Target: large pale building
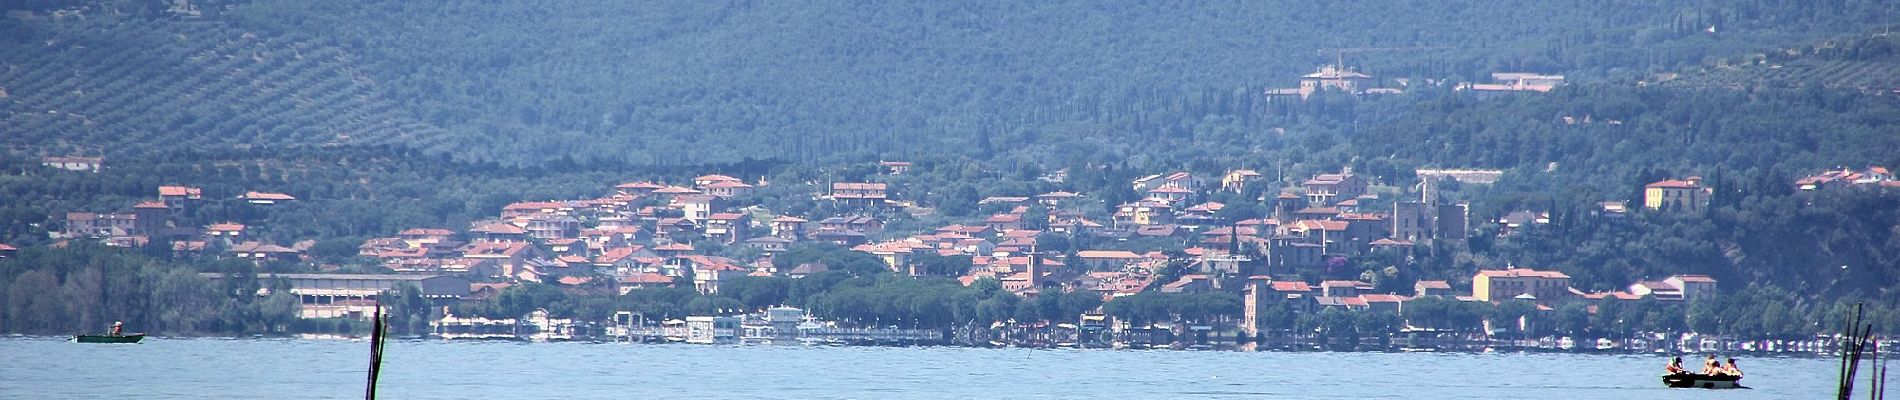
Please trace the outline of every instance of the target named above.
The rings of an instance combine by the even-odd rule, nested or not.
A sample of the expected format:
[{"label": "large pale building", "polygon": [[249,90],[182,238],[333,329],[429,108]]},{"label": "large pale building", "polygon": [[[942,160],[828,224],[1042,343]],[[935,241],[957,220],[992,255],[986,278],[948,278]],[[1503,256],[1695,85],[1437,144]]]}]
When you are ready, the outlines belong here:
[{"label": "large pale building", "polygon": [[1368,190],[1369,184],[1363,179],[1353,174],[1349,167],[1342,172],[1335,174],[1319,174],[1301,184],[1307,193],[1307,198],[1312,205],[1319,206],[1331,205],[1337,202],[1355,198]]},{"label": "large pale building", "polygon": [[1298,92],[1302,99],[1308,98],[1314,93],[1326,90],[1339,90],[1347,93],[1358,94],[1369,85],[1373,77],[1367,74],[1344,68],[1338,65],[1327,65],[1321,67],[1315,72],[1301,77]]},{"label": "large pale building", "polygon": [[[290,285],[289,293],[298,297],[301,302],[299,316],[303,318],[342,318],[367,319],[374,315],[376,301],[383,295],[401,285],[412,285],[419,289],[422,297],[431,301],[452,302],[470,294],[470,280],[455,276],[355,274],[265,273],[256,275],[260,285],[268,286],[273,279],[282,279]],[[214,281],[224,279],[225,275],[217,273],[204,273],[199,275]],[[257,295],[268,295],[268,288],[260,288]]]},{"label": "large pale building", "polygon": [[1713,189],[1702,185],[1701,178],[1692,176],[1683,180],[1664,180],[1646,185],[1644,192],[1644,204],[1646,208],[1652,210],[1698,212],[1706,208],[1712,196]]},{"label": "large pale building", "polygon": [[1529,269],[1509,269],[1505,270],[1480,270],[1473,280],[1473,296],[1481,301],[1497,302],[1528,294],[1540,301],[1547,301],[1559,298],[1569,293],[1569,276],[1558,271],[1541,271]]}]

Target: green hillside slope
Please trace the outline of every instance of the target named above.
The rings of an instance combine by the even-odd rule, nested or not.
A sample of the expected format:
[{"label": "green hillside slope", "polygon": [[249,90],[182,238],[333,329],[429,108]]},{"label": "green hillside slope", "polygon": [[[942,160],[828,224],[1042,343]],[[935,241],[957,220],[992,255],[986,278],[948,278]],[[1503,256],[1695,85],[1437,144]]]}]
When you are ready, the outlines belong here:
[{"label": "green hillside slope", "polygon": [[[844,2],[323,2],[256,0],[199,2],[202,18],[177,18],[146,2],[109,2],[84,8],[83,18],[11,18],[0,24],[9,33],[0,53],[9,63],[0,80],[8,92],[4,119],[13,145],[52,145],[108,152],[146,151],[153,142],[173,146],[272,145],[283,143],[396,143],[476,159],[528,164],[559,155],[670,164],[749,157],[815,160],[864,159],[947,149],[987,158],[985,137],[1015,125],[1079,120],[1124,111],[1110,106],[1163,103],[1207,89],[1256,93],[1337,58],[1384,77],[1460,78],[1504,69],[1560,72],[1582,79],[1614,78],[1687,65],[1757,47],[1864,29],[1880,19],[1880,2],[1554,2],[1428,1],[1391,3],[1086,1],[863,4]],[[1102,142],[1116,145],[1155,131],[1111,131]]]},{"label": "green hillside slope", "polygon": [[101,15],[75,21],[9,21],[0,50],[0,84],[8,95],[0,101],[0,120],[10,144],[36,146],[40,152],[97,154],[249,146],[317,145],[341,143],[426,143],[443,131],[421,123],[391,104],[372,78],[356,67],[351,55],[336,47],[258,35],[217,23]]}]

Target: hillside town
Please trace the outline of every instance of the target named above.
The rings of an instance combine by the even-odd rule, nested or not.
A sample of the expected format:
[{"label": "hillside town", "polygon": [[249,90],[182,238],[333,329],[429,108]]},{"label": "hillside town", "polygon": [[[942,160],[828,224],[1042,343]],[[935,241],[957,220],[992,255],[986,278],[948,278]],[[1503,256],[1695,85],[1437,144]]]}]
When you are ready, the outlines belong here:
[{"label": "hillside town", "polygon": [[[683,182],[632,181],[605,188],[599,197],[515,202],[466,227],[414,227],[362,242],[356,253],[382,271],[337,271],[338,265],[315,265],[317,272],[263,273],[260,278],[282,278],[301,303],[300,317],[362,319],[372,314],[379,298],[401,285],[415,286],[434,305],[484,301],[515,284],[545,284],[575,293],[619,295],[642,288],[679,287],[710,295],[737,277],[806,277],[836,266],[774,262],[778,255],[801,246],[833,246],[873,256],[897,276],[952,278],[966,286],[989,280],[1024,300],[1054,293],[1086,293],[1106,301],[1142,293],[1227,293],[1244,299],[1239,314],[1150,326],[1117,319],[1097,309],[1080,315],[1050,316],[1051,324],[1018,321],[993,342],[1147,345],[1266,343],[1300,334],[1264,327],[1270,309],[1304,315],[1332,309],[1402,315],[1407,304],[1423,300],[1493,303],[1522,301],[1547,314],[1566,304],[1588,304],[1591,312],[1603,301],[1691,302],[1719,295],[1708,275],[1657,276],[1611,292],[1574,289],[1563,272],[1510,265],[1487,266],[1468,277],[1392,282],[1392,277],[1350,267],[1364,259],[1392,267],[1437,243],[1457,243],[1478,235],[1509,235],[1550,222],[1548,212],[1513,211],[1494,217],[1496,230],[1476,230],[1468,203],[1437,200],[1431,185],[1438,180],[1494,182],[1496,172],[1420,170],[1424,182],[1413,190],[1396,190],[1348,169],[1291,182],[1268,182],[1258,170],[1234,169],[1216,177],[1175,170],[1143,176],[1126,183],[1140,198],[1110,208],[1082,194],[1064,191],[982,198],[978,206],[995,214],[918,231],[888,231],[883,215],[933,212],[893,195],[891,184],[881,181],[808,183],[811,199],[835,205],[836,215],[796,215],[763,208],[749,199],[759,187],[779,184],[709,173]],[[976,340],[941,333],[817,323],[797,307],[739,310],[680,321],[639,321],[624,312],[613,321],[571,321],[539,314],[499,320],[453,315],[444,308],[433,315],[434,336],[449,338],[615,338],[716,342],[744,337],[793,339],[792,332],[856,332],[822,337],[831,341],[923,343]],[[160,185],[156,197],[110,213],[70,212],[54,238],[97,241],[120,247],[166,246],[178,257],[234,258],[264,265],[310,263],[311,240],[279,244],[252,237],[249,226],[231,221],[196,227],[172,224],[171,213],[208,201],[201,188]],[[1695,212],[1706,207],[1715,191],[1694,176],[1647,183],[1639,211],[1617,201],[1602,201],[1600,212],[1608,218],[1634,212]],[[1825,171],[1793,182],[1794,191],[1891,190],[1900,184],[1883,166]],[[1222,203],[1206,200],[1211,193],[1246,193],[1251,186],[1268,212],[1261,218],[1230,219]],[[273,207],[298,200],[291,194],[249,191],[231,199],[252,207]],[[881,177],[901,175],[912,165],[907,162],[880,162]],[[1117,246],[1130,243],[1172,243],[1170,251]],[[543,324],[525,334],[514,325]],[[0,244],[0,258],[18,250]],[[49,160],[49,166],[67,169],[66,161]],[[1511,331],[1498,326],[1482,335]]]}]

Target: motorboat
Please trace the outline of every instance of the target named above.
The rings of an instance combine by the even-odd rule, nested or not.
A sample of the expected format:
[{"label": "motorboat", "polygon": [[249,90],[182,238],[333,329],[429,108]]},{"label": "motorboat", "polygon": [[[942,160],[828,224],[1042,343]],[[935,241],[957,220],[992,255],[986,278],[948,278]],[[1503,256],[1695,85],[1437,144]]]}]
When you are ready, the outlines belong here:
[{"label": "motorboat", "polygon": [[1684,373],[1663,375],[1662,380],[1667,387],[1674,388],[1732,389],[1744,387],[1738,383],[1743,376],[1735,375],[1711,375]]}]

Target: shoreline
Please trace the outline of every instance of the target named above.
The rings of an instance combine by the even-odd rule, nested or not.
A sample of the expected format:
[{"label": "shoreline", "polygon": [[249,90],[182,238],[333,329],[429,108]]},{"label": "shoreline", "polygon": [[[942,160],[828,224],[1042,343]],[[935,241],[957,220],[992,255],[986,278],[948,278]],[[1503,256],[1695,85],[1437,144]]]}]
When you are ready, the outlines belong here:
[{"label": "shoreline", "polygon": [[[1286,347],[1257,348],[1252,346],[1236,345],[1173,348],[1166,346],[1139,348],[1116,348],[1104,346],[994,346],[940,343],[934,344],[854,344],[820,345],[807,344],[731,343],[703,344],[674,341],[643,342],[595,339],[540,341],[505,339],[448,339],[409,336],[391,338],[392,343],[435,343],[558,344],[607,345],[612,344],[675,347],[739,348],[752,347],[825,348],[842,347],[865,348],[941,348],[1054,351],[1212,352],[1265,353],[1348,353],[1500,355],[1511,354],[1559,354],[1613,356],[1649,356],[1662,357],[1708,353],[1765,358],[1820,359],[1838,358],[1838,352],[1739,350],[1705,351],[1672,351],[1660,353],[1645,351],[1519,347],[1442,348],[1425,350],[1394,347],[1383,349],[1355,349],[1347,350],[1323,348],[1302,349]],[[193,341],[360,342],[369,340],[368,336],[302,334],[298,335],[206,336],[174,336],[152,335],[147,338],[160,341],[179,340]],[[42,335],[8,334],[0,337],[0,341],[16,340],[31,341],[73,341],[70,335]],[[1882,355],[1900,355],[1900,350],[1885,350]],[[148,341],[129,345],[143,345],[152,342]]]}]

